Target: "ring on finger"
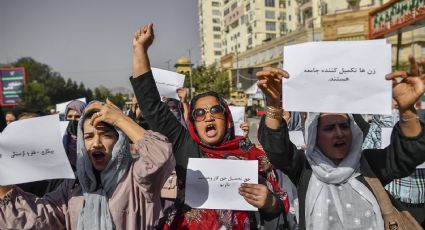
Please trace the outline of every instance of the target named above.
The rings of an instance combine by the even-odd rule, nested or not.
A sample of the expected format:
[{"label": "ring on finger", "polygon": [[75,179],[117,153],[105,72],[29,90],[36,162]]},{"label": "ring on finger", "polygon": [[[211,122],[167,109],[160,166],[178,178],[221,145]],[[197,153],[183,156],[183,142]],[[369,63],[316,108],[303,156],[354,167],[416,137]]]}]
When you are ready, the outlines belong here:
[{"label": "ring on finger", "polygon": [[96,114],[96,117],[101,117],[103,115],[99,112],[94,113]]}]

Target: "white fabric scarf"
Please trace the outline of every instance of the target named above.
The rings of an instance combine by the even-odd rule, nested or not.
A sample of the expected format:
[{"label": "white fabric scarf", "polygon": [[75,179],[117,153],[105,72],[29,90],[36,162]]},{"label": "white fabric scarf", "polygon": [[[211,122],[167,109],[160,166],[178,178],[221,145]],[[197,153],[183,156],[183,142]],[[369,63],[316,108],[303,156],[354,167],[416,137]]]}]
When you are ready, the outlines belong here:
[{"label": "white fabric scarf", "polygon": [[129,147],[129,141],[127,136],[122,131],[117,128],[115,128],[118,134],[118,139],[113,148],[112,153],[112,157],[104,170],[100,174],[100,187],[98,186],[93,169],[92,163],[85,147],[84,141],[83,128],[84,121],[86,118],[87,114],[84,114],[79,121],[77,135],[77,176],[83,191],[84,200],[84,204],[78,219],[77,230],[110,230],[114,229],[112,217],[109,211],[108,201],[109,197],[113,192],[121,178],[129,168],[132,162],[132,159]]},{"label": "white fabric scarf", "polygon": [[[362,153],[362,133],[360,129],[354,121],[353,117],[349,114],[350,120],[350,127],[352,134],[352,143],[349,152],[339,165],[337,165],[322,153],[316,146],[316,141],[318,121],[321,113],[310,113],[306,123],[306,132],[305,134],[307,143],[306,156],[308,161],[312,168],[313,172],[307,189],[305,215],[307,229],[325,230],[337,227],[341,229],[348,226],[348,220],[344,220],[344,213],[347,207],[343,205],[343,201],[340,194],[350,194],[355,202],[352,204],[346,204],[347,206],[355,208],[360,208],[367,213],[372,221],[369,227],[372,229],[384,229],[384,225],[379,206],[372,192],[363,184],[354,178],[359,175],[360,161]],[[330,213],[337,213],[335,217],[331,216]]]}]

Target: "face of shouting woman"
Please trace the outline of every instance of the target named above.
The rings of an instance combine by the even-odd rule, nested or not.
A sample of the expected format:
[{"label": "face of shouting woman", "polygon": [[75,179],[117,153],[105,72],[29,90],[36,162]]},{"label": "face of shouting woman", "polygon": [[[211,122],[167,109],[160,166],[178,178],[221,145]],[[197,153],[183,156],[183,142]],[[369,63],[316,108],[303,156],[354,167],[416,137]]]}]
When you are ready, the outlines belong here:
[{"label": "face of shouting woman", "polygon": [[94,169],[100,172],[105,169],[109,162],[112,157],[112,151],[114,146],[118,139],[118,133],[110,126],[102,122],[95,127],[90,123],[91,119],[87,118],[84,122],[83,126],[84,144]]},{"label": "face of shouting woman", "polygon": [[195,104],[192,115],[194,119],[194,123],[196,131],[201,141],[206,144],[213,146],[217,145],[221,143],[225,134],[226,126],[226,122],[224,114],[224,109],[219,103],[218,99],[213,96],[206,96],[198,99]]},{"label": "face of shouting woman", "polygon": [[317,133],[316,144],[323,154],[324,154],[336,164],[338,165],[346,156],[351,148],[352,140],[352,134],[350,126],[350,120],[346,114],[338,114],[324,113],[320,115],[319,122],[317,129]]}]

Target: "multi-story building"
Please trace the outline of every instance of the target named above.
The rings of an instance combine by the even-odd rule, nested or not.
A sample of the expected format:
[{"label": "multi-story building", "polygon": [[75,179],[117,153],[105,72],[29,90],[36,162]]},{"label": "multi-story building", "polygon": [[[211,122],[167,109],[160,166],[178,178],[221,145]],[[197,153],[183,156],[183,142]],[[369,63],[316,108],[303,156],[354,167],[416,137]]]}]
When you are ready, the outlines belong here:
[{"label": "multi-story building", "polygon": [[[329,15],[338,15],[343,14],[352,17],[352,21],[363,20],[364,24],[367,25],[367,14],[363,14],[360,18],[356,16],[358,11],[370,10],[383,4],[383,1],[373,0],[349,0],[345,1],[341,0],[286,0],[280,1],[285,7],[285,16],[283,20],[286,30],[284,30],[283,35],[269,41],[264,41],[259,45],[252,49],[240,52],[231,52],[221,58],[221,66],[229,71],[232,77],[233,87],[236,90],[236,86],[242,84],[241,89],[245,89],[255,82],[255,73],[264,66],[278,66],[283,60],[283,47],[287,45],[311,41],[319,41],[324,40],[324,36],[323,19]],[[351,28],[340,29],[340,33],[352,33]],[[339,21],[333,21],[333,25],[339,25]],[[260,0],[256,2],[265,2]]]},{"label": "multi-story building", "polygon": [[215,63],[220,63],[220,57],[232,53],[239,53],[253,48],[265,42],[279,37],[287,32],[287,27],[285,23],[286,14],[285,11],[285,0],[198,0],[199,10],[199,18],[201,45],[201,58],[203,64],[208,65]]},{"label": "multi-story building", "polygon": [[201,56],[202,64],[206,65],[210,65],[215,63],[219,63],[220,58],[223,55],[222,50],[222,26],[223,14],[222,10],[223,0],[199,0],[198,3],[199,20],[199,24],[201,47]]},{"label": "multi-story building", "polygon": [[223,46],[222,50],[224,55],[231,53],[239,53],[253,48],[261,44],[266,41],[274,39],[283,35],[286,31],[286,26],[284,22],[285,14],[285,5],[283,0],[223,0],[223,23],[222,42]]}]

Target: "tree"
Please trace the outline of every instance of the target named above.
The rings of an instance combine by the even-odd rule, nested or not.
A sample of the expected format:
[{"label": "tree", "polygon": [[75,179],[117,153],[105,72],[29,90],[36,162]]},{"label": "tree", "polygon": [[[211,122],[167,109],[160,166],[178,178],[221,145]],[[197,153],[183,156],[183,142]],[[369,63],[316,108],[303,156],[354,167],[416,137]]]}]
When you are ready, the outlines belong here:
[{"label": "tree", "polygon": [[75,99],[84,97],[89,101],[96,99],[104,102],[108,98],[109,98],[119,105],[124,105],[125,101],[125,95],[119,94],[115,95],[108,89],[104,87],[99,87],[95,89],[94,96],[92,90],[85,87],[83,83],[78,83],[69,79],[65,80],[60,73],[52,71],[52,69],[47,65],[36,61],[30,57],[24,57],[9,65],[11,67],[23,67],[26,69],[27,81],[28,82],[23,91],[23,105],[29,109],[44,110],[47,108],[51,108],[55,106],[55,104]]},{"label": "tree", "polygon": [[44,85],[36,81],[33,81],[25,85],[24,89],[23,98],[23,103],[25,107],[26,108],[32,110],[44,110],[50,102],[50,98],[45,93],[46,89],[45,89]]},{"label": "tree", "polygon": [[[226,99],[229,95],[230,81],[227,72],[222,70],[218,69],[216,65],[212,65],[208,66],[199,66],[193,71],[192,76],[193,87],[195,88],[195,94],[197,94],[208,91],[214,91],[218,93]],[[186,76],[185,81],[185,87],[190,87],[190,78]]]}]

